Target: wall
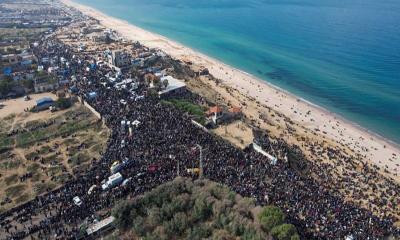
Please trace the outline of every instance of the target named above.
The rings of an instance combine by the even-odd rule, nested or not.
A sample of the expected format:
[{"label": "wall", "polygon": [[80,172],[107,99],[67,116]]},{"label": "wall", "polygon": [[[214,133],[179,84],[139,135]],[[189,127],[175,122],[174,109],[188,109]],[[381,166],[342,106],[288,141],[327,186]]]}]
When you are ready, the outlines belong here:
[{"label": "wall", "polygon": [[82,101],[82,99],[79,95],[78,98],[79,102],[80,102],[90,110],[95,116],[101,120],[102,120],[102,117],[100,113],[95,110],[92,106],[85,101]]}]

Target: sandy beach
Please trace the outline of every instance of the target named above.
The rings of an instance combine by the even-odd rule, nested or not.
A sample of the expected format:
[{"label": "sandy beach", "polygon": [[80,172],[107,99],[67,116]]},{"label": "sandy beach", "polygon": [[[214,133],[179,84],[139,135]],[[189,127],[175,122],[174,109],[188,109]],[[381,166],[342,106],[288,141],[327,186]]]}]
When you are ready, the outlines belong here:
[{"label": "sandy beach", "polygon": [[251,109],[247,108],[243,110],[245,114],[257,118],[261,110],[271,109],[287,117],[305,133],[310,134],[324,142],[326,141],[350,150],[354,154],[361,156],[367,161],[385,170],[386,174],[399,182],[400,178],[398,175],[400,159],[400,148],[397,144],[393,143],[350,122],[326,110],[299,98],[283,90],[271,85],[266,82],[256,78],[249,74],[227,65],[219,61],[164,37],[150,32],[133,25],[125,21],[108,16],[92,8],[67,0],[62,1],[67,5],[77,8],[83,13],[100,21],[101,24],[116,31],[122,36],[130,40],[138,41],[148,47],[161,49],[166,53],[177,59],[184,61],[190,61],[194,65],[206,67],[213,76],[221,80],[223,85],[215,85],[215,90],[228,99],[235,101],[235,96],[226,90],[227,86],[235,91],[239,95],[244,96],[249,102],[257,103],[258,109]]}]

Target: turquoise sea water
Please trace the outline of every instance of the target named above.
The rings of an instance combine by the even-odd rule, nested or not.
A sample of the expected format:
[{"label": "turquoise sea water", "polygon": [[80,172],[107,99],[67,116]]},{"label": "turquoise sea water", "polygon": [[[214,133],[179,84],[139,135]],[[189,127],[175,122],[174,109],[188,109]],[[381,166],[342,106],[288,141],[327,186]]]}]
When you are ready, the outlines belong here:
[{"label": "turquoise sea water", "polygon": [[111,16],[126,20],[145,29],[158,33],[220,60],[237,68],[241,69],[340,115],[395,142],[400,143],[400,0],[258,0],[86,0],[77,0],[77,2],[93,7]]}]

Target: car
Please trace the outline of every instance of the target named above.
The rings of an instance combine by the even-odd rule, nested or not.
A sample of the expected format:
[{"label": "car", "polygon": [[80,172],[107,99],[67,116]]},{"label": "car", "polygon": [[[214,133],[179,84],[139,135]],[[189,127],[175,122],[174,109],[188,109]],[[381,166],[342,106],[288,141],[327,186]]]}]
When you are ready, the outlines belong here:
[{"label": "car", "polygon": [[101,185],[103,191],[108,190],[109,186],[108,182],[105,182],[105,183]]},{"label": "car", "polygon": [[135,177],[139,178],[145,175],[145,173],[143,172],[141,172],[135,175],[137,176]]},{"label": "car", "polygon": [[82,203],[81,199],[77,196],[76,195],[73,199],[74,204],[78,206],[81,206],[82,204]]},{"label": "car", "polygon": [[132,179],[132,177],[125,179],[122,183],[121,185],[124,186],[128,184]]},{"label": "car", "polygon": [[97,187],[97,185],[93,185],[89,188],[88,192],[88,196],[89,194],[90,196]]},{"label": "car", "polygon": [[122,164],[118,161],[116,161],[111,165],[110,170],[112,174],[114,174],[118,172],[123,168],[123,164]]}]

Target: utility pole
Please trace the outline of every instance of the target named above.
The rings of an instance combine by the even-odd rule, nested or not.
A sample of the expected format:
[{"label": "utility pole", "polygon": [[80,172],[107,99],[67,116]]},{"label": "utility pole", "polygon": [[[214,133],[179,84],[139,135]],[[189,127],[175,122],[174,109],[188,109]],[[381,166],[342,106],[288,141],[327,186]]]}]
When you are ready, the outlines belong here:
[{"label": "utility pole", "polygon": [[203,149],[201,145],[197,144],[196,143],[196,147],[198,147],[200,151],[200,168],[199,179],[202,179],[203,175]]},{"label": "utility pole", "polygon": [[180,169],[179,160],[177,160],[177,176],[180,176]]}]

